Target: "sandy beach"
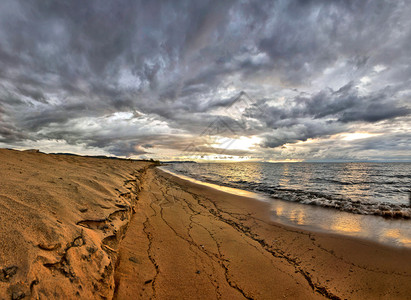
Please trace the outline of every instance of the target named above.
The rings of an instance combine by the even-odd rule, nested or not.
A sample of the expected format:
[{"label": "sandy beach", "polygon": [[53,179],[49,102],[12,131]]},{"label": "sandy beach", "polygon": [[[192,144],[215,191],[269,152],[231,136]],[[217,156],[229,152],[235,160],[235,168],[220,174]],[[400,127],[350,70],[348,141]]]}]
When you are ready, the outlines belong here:
[{"label": "sandy beach", "polygon": [[0,299],[256,299],[411,299],[411,250],[385,246],[364,240],[323,233],[305,231],[273,222],[270,218],[268,204],[254,199],[230,194],[190,182],[161,171],[150,162],[119,160],[13,151],[1,149],[0,154],[0,222]]}]

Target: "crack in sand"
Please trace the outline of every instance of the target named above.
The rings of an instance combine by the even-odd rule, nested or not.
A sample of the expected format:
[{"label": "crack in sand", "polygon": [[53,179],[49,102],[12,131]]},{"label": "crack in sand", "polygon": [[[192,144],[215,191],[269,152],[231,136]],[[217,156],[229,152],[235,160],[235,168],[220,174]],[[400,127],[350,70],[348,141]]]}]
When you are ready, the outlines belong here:
[{"label": "crack in sand", "polygon": [[[154,267],[156,272],[155,276],[151,279],[151,285],[153,293],[153,298],[157,297],[156,296],[156,288],[155,286],[157,278],[160,272],[160,268],[153,255],[152,252],[153,237],[151,233],[148,229],[149,223],[150,225],[149,219],[147,216],[146,219],[144,223],[143,224],[143,231],[146,235],[149,242],[147,250],[147,255]],[[147,280],[146,283],[150,283],[150,280]]]},{"label": "crack in sand", "polygon": [[[224,222],[229,225],[235,229],[239,232],[243,233],[253,240],[257,242],[268,252],[275,257],[284,259],[295,268],[297,272],[301,274],[306,280],[311,288],[316,292],[330,299],[336,300],[341,298],[328,291],[323,285],[322,287],[319,283],[315,283],[309,274],[309,272],[305,271],[299,264],[296,259],[290,257],[284,254],[284,252],[277,249],[273,250],[271,246],[266,243],[265,240],[259,238],[254,234],[252,233],[250,228],[234,221],[223,217],[219,211],[213,210],[211,213],[222,220]],[[224,212],[227,214],[231,216],[229,212]]]},{"label": "crack in sand", "polygon": [[[217,255],[208,251],[201,245],[196,244],[191,234],[191,230],[193,229],[193,224],[199,225],[207,231],[209,235],[216,245],[216,247],[220,247],[219,246],[213,235],[209,231],[209,230],[200,224],[194,221],[193,218],[202,214],[193,208],[191,203],[190,203],[183,198],[182,199],[186,206],[182,206],[185,211],[187,206],[191,213],[188,212],[189,216],[189,225],[187,230],[187,234],[193,243],[195,247],[203,253],[207,255],[213,262],[217,262],[221,268],[223,264],[223,260],[220,254],[218,258]],[[207,274],[207,277],[211,285],[214,287],[217,299],[221,299],[222,297],[219,286],[213,278],[213,274]],[[217,271],[212,263],[210,265],[214,273]],[[201,262],[202,262],[204,266],[204,260],[200,257]],[[175,197],[174,195],[171,196]]]},{"label": "crack in sand", "polygon": [[[236,282],[234,282],[229,274],[229,266],[225,265],[228,261],[224,259],[221,251],[221,246],[215,238],[213,234],[205,227],[200,224],[201,223],[197,223],[195,224],[199,225],[205,229],[215,243],[218,251],[218,257],[217,257],[219,265],[223,268],[224,272],[225,279],[229,286],[236,290],[242,294],[244,298],[249,299],[253,299],[252,297],[248,296],[244,290],[240,287],[238,285]],[[185,199],[184,197],[180,197],[179,200],[182,200],[191,210],[194,213],[200,214],[200,212],[195,211]],[[184,192],[186,190],[182,189],[180,189]],[[190,218],[191,219],[194,215],[191,215]],[[194,195],[191,195],[195,200]],[[196,244],[196,245],[199,249],[199,245]],[[205,251],[206,250],[200,249],[201,250]]]},{"label": "crack in sand", "polygon": [[81,231],[80,235],[76,237],[70,242],[68,243],[62,253],[61,258],[60,260],[54,263],[44,263],[43,265],[47,268],[49,269],[58,271],[66,277],[72,282],[76,281],[77,277],[74,271],[71,267],[67,257],[68,252],[71,248],[78,247],[85,245],[84,237],[83,235],[83,231]]},{"label": "crack in sand", "polygon": [[251,297],[247,296],[245,292],[239,287],[237,283],[236,283],[230,278],[229,271],[229,266],[226,265],[229,261],[223,258],[223,255],[221,251],[221,246],[218,242],[214,236],[214,234],[207,228],[201,224],[199,223],[195,223],[205,229],[208,233],[209,235],[216,245],[218,252],[218,261],[219,265],[223,268],[224,272],[225,279],[229,286],[241,293],[246,299],[254,299]]},{"label": "crack in sand", "polygon": [[[159,215],[161,219],[173,232],[176,236],[189,244],[189,250],[193,253],[195,258],[199,258],[202,265],[204,265],[204,261],[200,256],[196,255],[196,252],[190,247],[194,247],[202,253],[209,257],[211,260],[217,262],[223,270],[224,272],[225,279],[229,286],[237,291],[242,294],[244,298],[249,299],[254,299],[248,296],[245,291],[234,282],[229,274],[229,268],[226,264],[228,261],[223,258],[220,248],[219,244],[211,232],[206,228],[200,224],[193,221],[193,217],[201,214],[201,213],[193,209],[192,205],[186,201],[182,196],[178,198],[170,194],[162,189],[162,185],[158,182],[157,185],[162,194],[161,200],[153,193],[151,193],[154,197],[160,209]],[[188,239],[179,233],[177,231],[165,218],[164,213],[164,209],[163,205],[168,203],[163,202],[165,200],[169,203],[167,195],[168,196],[173,198],[175,204],[177,199],[180,204],[184,203],[183,210],[186,206],[190,209],[191,213],[189,213],[189,225],[187,231]],[[211,253],[199,245],[200,244],[195,243],[190,233],[193,223],[194,223],[204,228],[208,233],[216,245],[219,253],[217,254]],[[207,275],[208,279],[215,289],[217,299],[221,299],[222,296],[219,290],[219,286],[213,280],[212,275]],[[149,205],[152,206],[153,202]],[[153,211],[155,209],[152,207]]]}]

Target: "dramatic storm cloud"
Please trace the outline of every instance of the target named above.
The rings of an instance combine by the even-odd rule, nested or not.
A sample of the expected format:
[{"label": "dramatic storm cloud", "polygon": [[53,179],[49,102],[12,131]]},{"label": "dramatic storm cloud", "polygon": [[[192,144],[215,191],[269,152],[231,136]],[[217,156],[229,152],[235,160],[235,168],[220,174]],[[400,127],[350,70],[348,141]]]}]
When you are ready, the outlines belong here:
[{"label": "dramatic storm cloud", "polygon": [[25,1],[5,0],[0,2],[0,147],[37,148],[47,152],[68,152],[168,159],[182,158],[284,160],[411,160],[411,17],[411,5],[405,1],[126,1]]}]

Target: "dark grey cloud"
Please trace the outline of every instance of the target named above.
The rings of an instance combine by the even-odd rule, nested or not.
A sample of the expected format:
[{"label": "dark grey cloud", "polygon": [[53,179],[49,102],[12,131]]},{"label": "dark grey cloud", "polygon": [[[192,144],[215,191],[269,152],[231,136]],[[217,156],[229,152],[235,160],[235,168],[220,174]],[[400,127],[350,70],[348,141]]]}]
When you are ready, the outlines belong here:
[{"label": "dark grey cloud", "polygon": [[285,144],[294,143],[301,141],[306,141],[311,138],[326,137],[337,133],[342,131],[342,128],[333,124],[326,124],[322,122],[313,122],[307,121],[291,126],[284,127],[269,134],[265,137],[265,141],[262,146],[270,148],[275,148],[281,146]]},{"label": "dark grey cloud", "polygon": [[125,156],[129,157],[129,156],[145,154],[149,153],[144,150],[137,142],[129,141],[118,141],[115,143],[111,143],[111,144],[108,148],[109,152],[115,155],[120,156]]},{"label": "dark grey cloud", "polygon": [[360,95],[357,87],[354,86],[353,81],[335,91],[328,88],[317,93],[310,95],[303,93],[288,99],[285,106],[268,105],[267,103],[261,103],[259,108],[266,112],[260,117],[266,124],[265,130],[270,128],[275,130],[275,134],[267,134],[264,147],[277,147],[287,143],[294,143],[300,141],[305,141],[311,138],[325,137],[334,134],[347,130],[346,123],[375,123],[411,115],[411,108],[402,103],[394,90],[388,88],[364,95]]},{"label": "dark grey cloud", "polygon": [[[353,160],[369,160],[382,161],[387,160],[387,157],[394,161],[400,161],[409,160],[409,155],[411,148],[409,141],[411,137],[410,133],[390,133],[388,134],[380,135],[364,139],[360,139],[352,141],[344,141],[338,140],[321,143],[312,147],[304,154],[307,159],[312,159],[318,153],[327,149],[328,159],[352,161]],[[317,159],[322,157],[320,155]]]},{"label": "dark grey cloud", "polygon": [[[42,140],[59,140],[68,144],[100,149],[116,155],[150,154],[162,149],[184,150],[183,143],[196,139],[218,117],[232,130],[221,134],[232,137],[257,135],[263,138],[261,151],[314,138],[326,138],[358,126],[375,125],[375,130],[380,130],[384,122],[403,124],[410,114],[409,88],[411,71],[409,51],[411,44],[411,9],[406,1],[181,1],[174,2],[121,0],[117,1],[7,1],[0,2],[0,142],[6,145],[23,145]],[[244,126],[239,126],[239,118],[226,109],[243,90],[255,101],[239,116]]]}]

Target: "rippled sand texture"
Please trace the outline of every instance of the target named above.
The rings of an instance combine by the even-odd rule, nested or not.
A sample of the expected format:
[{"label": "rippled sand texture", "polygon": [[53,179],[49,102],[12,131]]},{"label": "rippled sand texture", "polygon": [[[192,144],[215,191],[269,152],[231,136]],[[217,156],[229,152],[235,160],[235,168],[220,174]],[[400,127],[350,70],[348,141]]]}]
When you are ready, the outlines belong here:
[{"label": "rippled sand texture", "polygon": [[411,254],[409,250],[386,247],[361,240],[304,231],[274,223],[269,220],[267,203],[228,194],[186,181],[159,170],[148,170],[144,177],[144,181],[135,212],[125,238],[120,246],[120,262],[116,274],[116,290],[115,295],[117,299],[257,299],[313,299],[317,298],[344,299],[407,299],[411,293],[409,282],[411,275]]},{"label": "rippled sand texture", "polygon": [[101,296],[111,298],[114,290],[114,270],[117,244],[125,227],[128,223],[140,184],[138,179],[150,163],[133,161],[101,159],[72,156],[60,156],[0,149],[0,299],[73,299],[101,299]]}]

